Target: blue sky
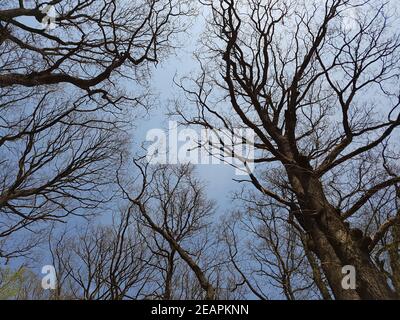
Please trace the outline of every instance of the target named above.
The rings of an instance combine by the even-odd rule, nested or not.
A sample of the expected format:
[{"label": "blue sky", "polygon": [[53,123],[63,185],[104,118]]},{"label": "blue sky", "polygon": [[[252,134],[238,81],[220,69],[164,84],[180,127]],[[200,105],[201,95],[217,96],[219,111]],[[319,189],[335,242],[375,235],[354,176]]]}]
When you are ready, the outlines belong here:
[{"label": "blue sky", "polygon": [[[193,55],[205,26],[204,19],[201,15],[197,17],[195,22],[186,35],[182,35],[181,40],[184,44],[182,48],[177,49],[176,52],[167,59],[155,67],[153,75],[150,81],[153,86],[152,90],[156,95],[158,101],[157,105],[153,105],[147,116],[142,119],[138,119],[135,124],[133,152],[138,149],[139,145],[146,140],[146,135],[149,130],[156,129],[161,129],[168,133],[168,121],[172,119],[167,116],[168,110],[169,100],[182,96],[182,91],[174,83],[174,77],[178,80],[184,76],[195,74],[198,70],[198,64]],[[232,180],[239,177],[235,175],[235,169],[227,164],[213,165],[196,165],[196,170],[198,174],[207,184],[207,188],[208,198],[216,200],[218,207],[218,213],[222,214],[233,207],[231,196],[232,192],[240,190],[242,185]]]}]

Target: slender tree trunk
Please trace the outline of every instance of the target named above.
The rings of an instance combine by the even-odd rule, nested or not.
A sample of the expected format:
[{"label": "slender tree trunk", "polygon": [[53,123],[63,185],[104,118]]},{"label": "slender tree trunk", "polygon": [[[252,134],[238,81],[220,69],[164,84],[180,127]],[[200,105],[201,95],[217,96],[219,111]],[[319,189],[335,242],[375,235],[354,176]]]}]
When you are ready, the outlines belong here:
[{"label": "slender tree trunk", "polygon": [[172,298],[172,282],[174,270],[174,261],[176,250],[172,249],[168,257],[167,266],[166,276],[165,285],[164,300],[171,300]]},{"label": "slender tree trunk", "polygon": [[215,295],[216,293],[214,288],[203,271],[199,266],[192,258],[180,245],[170,234],[155,224],[151,217],[147,214],[145,206],[139,201],[137,199],[134,203],[139,206],[140,211],[149,224],[151,228],[163,237],[178,254],[187,264],[194,273],[200,285],[205,292],[205,300],[215,300]]},{"label": "slender tree trunk", "polygon": [[318,289],[320,291],[321,295],[324,300],[332,300],[332,298],[328,288],[324,282],[323,279],[320,268],[313,253],[312,253],[304,236],[302,234],[302,241],[306,256],[310,264],[313,274],[313,278]]}]

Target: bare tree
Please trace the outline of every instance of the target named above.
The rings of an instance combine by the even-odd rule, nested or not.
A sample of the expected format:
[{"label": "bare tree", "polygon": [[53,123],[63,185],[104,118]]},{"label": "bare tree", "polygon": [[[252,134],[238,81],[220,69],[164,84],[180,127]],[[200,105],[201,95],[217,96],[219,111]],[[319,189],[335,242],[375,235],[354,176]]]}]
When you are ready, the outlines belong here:
[{"label": "bare tree", "polygon": [[[157,62],[174,46],[171,42],[173,35],[184,28],[182,21],[173,18],[190,12],[186,1],[164,0],[107,1],[56,0],[45,3],[38,1],[2,1],[0,8],[0,43],[2,51],[0,53],[0,87],[19,85],[29,87],[66,83],[85,91],[92,96],[98,94],[109,98],[113,97],[111,89],[124,86],[116,84],[117,77],[143,82],[148,73],[147,63]],[[54,22],[47,18],[49,6],[53,8]],[[49,22],[55,24],[49,29],[48,23],[42,22]]]},{"label": "bare tree", "polygon": [[246,193],[238,195],[239,203],[242,203],[242,209],[226,219],[225,227],[222,231],[222,238],[226,243],[230,263],[238,274],[236,287],[247,286],[252,294],[263,300],[284,298],[290,300],[323,298],[331,299],[329,290],[320,272],[320,266],[316,263],[312,253],[307,247],[306,238],[302,230],[288,220],[288,213],[277,204],[265,201],[257,194],[250,193],[246,189]]},{"label": "bare tree", "polygon": [[[42,239],[44,222],[59,221],[70,215],[89,215],[92,210],[109,201],[115,191],[111,186],[114,181],[113,167],[120,153],[126,152],[128,137],[127,130],[131,128],[134,114],[130,111],[134,106],[148,107],[149,93],[148,80],[151,74],[151,65],[159,62],[177,46],[174,35],[185,29],[186,23],[179,17],[192,13],[186,2],[170,0],[139,1],[103,1],[57,0],[44,3],[40,1],[2,1],[0,5],[0,222],[0,256],[7,259],[26,254]],[[49,20],[48,10],[52,6],[56,14],[55,20]],[[46,21],[55,25],[39,24]]]},{"label": "bare tree", "polygon": [[113,196],[110,185],[113,181],[108,177],[113,176],[111,168],[118,157],[118,152],[124,152],[127,139],[122,123],[115,114],[111,114],[101,107],[94,107],[85,99],[79,99],[71,104],[60,97],[54,102],[52,92],[34,93],[28,91],[25,96],[11,94],[2,98],[0,128],[0,150],[1,154],[0,169],[0,207],[1,217],[0,236],[5,242],[0,249],[0,254],[5,257],[14,256],[30,248],[29,243],[16,249],[7,246],[18,238],[29,238],[29,234],[35,234],[42,226],[39,222],[59,221],[70,215],[86,215]]},{"label": "bare tree", "polygon": [[154,270],[151,266],[152,254],[144,244],[135,223],[132,219],[133,208],[122,210],[120,215],[115,215],[111,226],[103,226],[90,223],[76,235],[76,231],[70,231],[57,239],[52,237],[49,243],[50,251],[53,259],[53,263],[56,268],[59,287],[53,299],[65,299],[69,298],[91,300],[110,300],[137,299],[146,297],[151,288]]},{"label": "bare tree", "polygon": [[[216,234],[212,229],[210,219],[214,213],[214,204],[205,197],[203,185],[194,176],[192,166],[187,165],[179,167],[163,166],[145,170],[138,175],[140,179],[146,178],[145,188],[139,200],[130,198],[128,209],[115,214],[112,226],[101,226],[90,221],[84,229],[76,231],[71,228],[55,237],[53,233],[49,238],[49,248],[57,274],[58,285],[51,298],[56,299],[109,299],[113,300],[124,299],[154,299],[171,300],[232,298],[238,295],[232,288],[234,284],[228,285],[229,278],[226,274],[226,260],[222,257]],[[119,175],[121,186],[132,194],[143,186],[124,178],[120,168]]]},{"label": "bare tree", "polygon": [[164,285],[162,297],[168,299],[174,298],[173,281],[177,265],[176,256],[180,258],[194,274],[204,294],[205,299],[216,299],[216,289],[211,280],[211,274],[213,267],[208,260],[204,259],[203,252],[208,244],[207,239],[200,239],[203,237],[207,238],[207,231],[209,223],[209,217],[213,214],[214,204],[205,197],[203,185],[193,176],[193,169],[190,165],[176,166],[161,166],[151,169],[148,164],[143,165],[138,161],[134,161],[139,171],[138,182],[132,184],[138,186],[135,194],[131,186],[130,190],[120,181],[120,185],[129,201],[138,208],[143,224],[154,232],[152,249],[165,258],[165,267],[161,267],[164,274]]},{"label": "bare tree", "polygon": [[[399,245],[397,235],[399,223],[396,197],[392,196],[400,180],[398,168],[386,172],[383,158],[392,153],[391,163],[398,161],[398,145],[393,138],[400,124],[400,98],[398,85],[400,37],[397,30],[398,16],[390,7],[395,2],[339,0],[309,1],[206,0],[202,1],[210,11],[209,30],[204,39],[204,50],[198,54],[202,72],[192,85],[184,82],[182,86],[190,100],[196,103],[197,111],[194,115],[182,110],[177,110],[187,124],[195,124],[214,129],[226,128],[232,132],[239,128],[251,128],[256,135],[256,159],[243,159],[246,165],[252,162],[258,163],[258,170],[249,173],[251,183],[265,196],[279,203],[301,228],[308,238],[309,249],[316,255],[330,288],[337,299],[394,299],[400,295],[394,291],[398,277],[398,261]],[[356,268],[357,289],[347,291],[342,285],[342,267],[350,264]],[[390,250],[385,247],[384,272],[374,260],[372,253],[385,235],[390,239]],[[369,203],[376,203],[386,202],[385,210],[378,209],[372,212],[368,210]],[[359,226],[370,225],[364,232]],[[350,12],[357,12],[351,20]],[[353,26],[344,23],[350,19]]]}]

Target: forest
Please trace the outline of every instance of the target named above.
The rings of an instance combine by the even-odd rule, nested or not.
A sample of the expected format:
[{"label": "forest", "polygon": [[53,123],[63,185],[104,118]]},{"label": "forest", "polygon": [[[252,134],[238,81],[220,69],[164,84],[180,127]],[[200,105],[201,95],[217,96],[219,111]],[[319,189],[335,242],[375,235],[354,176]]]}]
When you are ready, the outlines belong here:
[{"label": "forest", "polygon": [[0,0],[0,300],[400,300],[400,28],[400,4],[395,0],[16,0]]}]

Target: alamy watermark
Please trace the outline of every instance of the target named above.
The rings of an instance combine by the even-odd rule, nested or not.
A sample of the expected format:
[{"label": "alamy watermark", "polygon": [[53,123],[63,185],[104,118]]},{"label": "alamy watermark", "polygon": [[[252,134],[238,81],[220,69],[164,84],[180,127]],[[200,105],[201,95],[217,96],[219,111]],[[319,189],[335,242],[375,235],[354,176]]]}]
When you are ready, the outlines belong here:
[{"label": "alamy watermark", "polygon": [[345,275],[342,280],[342,288],[345,290],[355,290],[356,288],[356,269],[354,266],[350,265],[347,265],[342,268],[342,274],[344,274]]},{"label": "alamy watermark", "polygon": [[43,1],[39,4],[30,0],[23,0],[25,8],[33,5],[37,8],[39,9],[43,16],[41,20],[38,24],[38,27],[43,30],[48,31],[55,29],[58,27],[57,20],[58,16],[59,16],[54,5],[52,5],[47,2]]},{"label": "alamy watermark", "polygon": [[41,285],[42,285],[43,290],[55,290],[57,285],[57,279],[55,267],[52,265],[46,265],[42,267],[41,273],[45,275],[42,279]]},{"label": "alamy watermark", "polygon": [[46,30],[46,31],[55,29],[57,26],[56,19],[58,15],[53,5],[46,5],[41,9],[41,13],[45,15],[44,16],[40,24],[42,28],[42,29]]},{"label": "alamy watermark", "polygon": [[151,143],[147,150],[147,159],[150,164],[185,164],[190,163],[196,165],[200,164],[207,165],[227,164],[233,166],[237,175],[246,175],[254,170],[254,143],[255,135],[253,130],[247,129],[203,129],[199,132],[193,129],[184,129],[178,130],[178,123],[170,120],[168,132],[162,129],[153,129],[149,131],[146,136],[146,141]]},{"label": "alamy watermark", "polygon": [[359,20],[360,18],[359,9],[355,7],[349,9],[344,12],[344,14],[342,22],[342,28],[344,32],[351,32],[356,30],[359,26]]}]

